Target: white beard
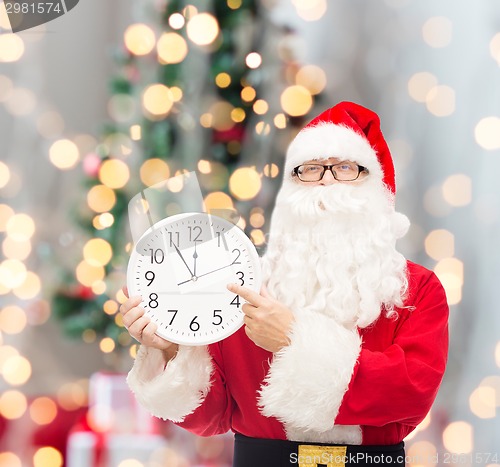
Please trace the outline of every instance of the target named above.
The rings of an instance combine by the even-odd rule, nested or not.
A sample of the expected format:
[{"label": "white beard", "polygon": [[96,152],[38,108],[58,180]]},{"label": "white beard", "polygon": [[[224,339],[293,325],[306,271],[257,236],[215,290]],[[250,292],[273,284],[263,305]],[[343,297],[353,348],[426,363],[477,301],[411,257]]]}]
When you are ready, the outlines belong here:
[{"label": "white beard", "polygon": [[271,296],[285,304],[295,313],[311,310],[319,312],[331,317],[346,327],[367,327],[377,319],[384,307],[388,315],[394,314],[394,308],[402,306],[407,287],[406,260],[395,248],[396,240],[406,234],[409,224],[407,217],[394,211],[392,195],[376,180],[369,178],[359,184],[344,184],[338,183],[328,186],[303,186],[286,179],[278,195],[272,220],[267,251],[262,261],[264,281]]}]

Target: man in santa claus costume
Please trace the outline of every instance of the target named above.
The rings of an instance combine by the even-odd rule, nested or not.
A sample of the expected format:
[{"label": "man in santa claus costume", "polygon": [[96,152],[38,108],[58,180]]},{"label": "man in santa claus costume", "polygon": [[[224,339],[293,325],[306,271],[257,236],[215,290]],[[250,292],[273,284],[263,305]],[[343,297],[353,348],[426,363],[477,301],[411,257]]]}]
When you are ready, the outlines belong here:
[{"label": "man in santa claus costume", "polygon": [[405,216],[394,211],[395,181],[393,162],[376,114],[354,103],[343,102],[323,112],[298,133],[287,151],[283,183],[273,211],[267,252],[262,260],[264,285],[260,294],[231,283],[227,288],[244,298],[245,327],[221,342],[203,347],[177,346],[155,335],[156,325],[145,316],[138,297],[129,298],[121,307],[122,318],[131,335],[142,344],[127,381],[139,401],[157,417],[174,421],[195,434],[211,436],[232,430],[235,434],[234,467],[353,464],[362,465],[388,464],[405,465],[403,439],[423,420],[432,405],[445,370],[448,342],[448,307],[444,291],[437,277],[430,271],[405,259],[395,248],[396,240],[406,233],[410,224]]}]

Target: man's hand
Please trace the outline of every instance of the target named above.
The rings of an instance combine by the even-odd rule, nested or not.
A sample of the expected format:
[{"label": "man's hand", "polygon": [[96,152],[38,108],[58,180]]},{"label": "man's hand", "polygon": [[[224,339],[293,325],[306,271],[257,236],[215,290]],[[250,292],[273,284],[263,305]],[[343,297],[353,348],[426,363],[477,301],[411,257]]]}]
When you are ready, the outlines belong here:
[{"label": "man's hand", "polygon": [[288,336],[294,318],[291,310],[276,300],[269,296],[267,289],[263,286],[259,294],[245,287],[235,284],[229,284],[227,287],[230,291],[237,294],[247,302],[242,306],[242,310],[245,315],[244,321],[245,325],[245,331],[248,337],[258,346],[273,353],[290,344]]},{"label": "man's hand", "polygon": [[144,315],[144,309],[138,306],[141,302],[141,297],[133,297],[129,298],[127,287],[123,287],[122,291],[128,299],[120,307],[120,312],[123,318],[123,323],[131,336],[140,343],[145,346],[155,348],[163,351],[167,361],[174,357],[178,349],[178,345],[168,341],[156,335],[157,325],[151,321],[149,317]]}]

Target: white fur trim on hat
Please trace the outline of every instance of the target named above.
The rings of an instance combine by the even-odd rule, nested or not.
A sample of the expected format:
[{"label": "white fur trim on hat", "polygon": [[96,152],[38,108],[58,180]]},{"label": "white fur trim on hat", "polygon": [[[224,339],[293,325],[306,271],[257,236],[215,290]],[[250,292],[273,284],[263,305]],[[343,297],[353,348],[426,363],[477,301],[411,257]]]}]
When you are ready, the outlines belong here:
[{"label": "white fur trim on hat", "polygon": [[383,173],[375,151],[371,146],[366,138],[350,128],[344,125],[340,125],[329,123],[322,123],[312,127],[307,127],[299,132],[288,148],[285,166],[285,174],[291,174],[293,168],[304,163],[304,162],[316,159],[326,159],[331,157],[335,157],[344,160],[349,160],[367,168],[371,174],[376,176],[382,180]]},{"label": "white fur trim on hat", "polygon": [[213,370],[211,357],[206,346],[196,347],[180,346],[177,355],[164,366],[166,362],[162,350],[141,346],[138,352],[132,370],[128,373],[127,382],[130,388],[134,393],[139,403],[155,416],[164,419],[179,422],[201,405],[210,388],[210,381]]},{"label": "white fur trim on hat", "polygon": [[[361,339],[356,328],[349,330],[331,318],[317,312],[303,310],[296,318],[290,335],[291,343],[276,353],[261,389],[259,403],[262,413],[266,416],[273,416],[282,422],[290,436],[297,437],[302,433],[302,439],[309,431],[333,435],[341,429],[334,430],[334,425],[342,400],[350,382],[361,348]],[[359,440],[360,432],[358,427],[357,434],[348,435]],[[329,438],[327,442],[344,441]]]}]

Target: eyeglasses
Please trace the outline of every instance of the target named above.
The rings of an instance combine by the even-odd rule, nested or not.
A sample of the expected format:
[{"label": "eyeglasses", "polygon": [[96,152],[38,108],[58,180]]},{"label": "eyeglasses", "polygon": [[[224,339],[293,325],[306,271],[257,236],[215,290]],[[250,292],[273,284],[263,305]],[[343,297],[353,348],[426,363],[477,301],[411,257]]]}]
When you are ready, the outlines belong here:
[{"label": "eyeglasses", "polygon": [[345,161],[340,163],[332,165],[312,164],[306,164],[295,167],[292,173],[299,178],[299,180],[306,182],[314,182],[322,180],[326,170],[330,170],[334,178],[339,181],[353,181],[357,179],[362,171],[368,173],[368,170],[364,167],[352,162]]}]

